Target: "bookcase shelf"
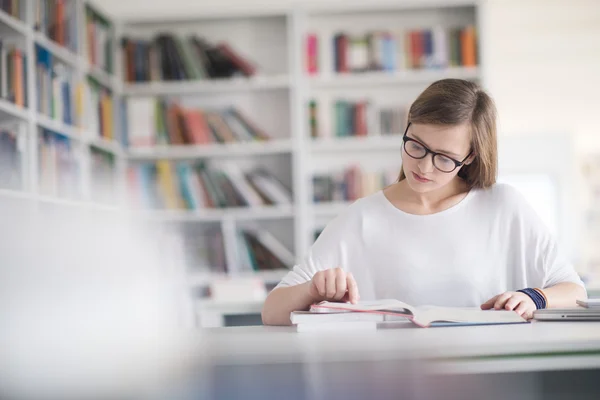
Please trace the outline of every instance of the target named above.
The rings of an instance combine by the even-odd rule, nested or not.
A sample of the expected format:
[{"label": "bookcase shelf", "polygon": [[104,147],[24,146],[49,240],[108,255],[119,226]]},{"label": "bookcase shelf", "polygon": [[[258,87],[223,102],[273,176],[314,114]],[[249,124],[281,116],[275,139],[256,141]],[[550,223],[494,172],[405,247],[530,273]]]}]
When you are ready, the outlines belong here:
[{"label": "bookcase shelf", "polygon": [[28,30],[27,25],[22,21],[8,14],[4,11],[0,9],[0,33],[7,36],[13,34],[27,35]]},{"label": "bookcase shelf", "polygon": [[142,211],[139,215],[155,220],[170,222],[218,222],[227,219],[240,221],[245,220],[271,220],[288,219],[294,217],[294,208],[291,204],[287,206],[272,206],[250,207],[236,207],[216,209],[208,209],[196,211],[175,210],[153,211]]},{"label": "bookcase shelf", "polygon": [[402,145],[402,133],[397,134],[365,136],[361,137],[340,137],[322,138],[314,139],[311,144],[311,150],[315,153],[328,153],[335,152],[358,151],[398,151]]},{"label": "bookcase shelf", "polygon": [[276,270],[255,271],[249,272],[225,273],[197,272],[191,272],[189,282],[192,287],[210,284],[215,281],[230,279],[248,279],[253,278],[261,280],[266,283],[277,283],[290,271],[286,269],[280,269]]},{"label": "bookcase shelf", "polygon": [[126,96],[156,96],[179,95],[189,95],[211,93],[220,93],[288,89],[290,86],[290,78],[286,75],[281,75],[277,76],[258,76],[249,78],[237,77],[229,79],[210,79],[194,81],[157,82],[143,83],[130,83],[125,85],[123,93]]},{"label": "bookcase shelf", "polygon": [[14,119],[19,119],[25,121],[27,120],[29,116],[28,109],[17,106],[4,99],[0,99],[0,121],[4,122],[5,120]]},{"label": "bookcase shelf", "polygon": [[85,60],[70,50],[58,44],[44,35],[43,33],[39,32],[34,32],[33,35],[35,43],[43,47],[49,51],[54,56],[66,64],[73,68],[77,69],[81,69],[85,64]]},{"label": "bookcase shelf", "polygon": [[85,140],[84,133],[83,129],[73,126],[69,125],[57,120],[55,120],[43,114],[37,113],[36,118],[37,125],[41,127],[49,130],[69,138],[81,142]]},{"label": "bookcase shelf", "polygon": [[181,145],[159,146],[130,149],[127,153],[129,160],[144,161],[163,159],[174,160],[189,160],[207,158],[250,156],[257,156],[273,154],[283,154],[292,152],[292,145],[291,140],[273,140],[262,142],[246,142],[222,144],[196,145]]},{"label": "bookcase shelf", "polygon": [[310,77],[309,82],[314,89],[336,88],[363,87],[367,87],[387,85],[392,85],[426,83],[445,78],[472,79],[477,79],[481,76],[478,67],[452,67],[454,68],[436,69],[406,70],[391,72],[380,71],[355,73],[342,73],[327,75]]},{"label": "bookcase shelf", "polygon": [[[232,232],[241,226],[257,224],[279,239],[300,259],[313,242],[316,219],[321,226],[345,209],[352,202],[313,203],[312,176],[342,169],[335,163],[364,162],[366,173],[378,173],[379,161],[398,161],[402,133],[393,126],[394,135],[311,139],[307,103],[314,98],[320,101],[320,114],[336,101],[367,101],[379,95],[385,107],[406,107],[427,84],[439,79],[451,77],[482,81],[482,67],[457,67],[438,69],[403,69],[392,72],[332,73],[332,39],[336,32],[346,33],[351,37],[373,31],[387,30],[393,33],[412,29],[451,28],[472,25],[479,29],[478,0],[457,0],[395,3],[383,0],[370,3],[353,1],[326,5],[289,3],[276,12],[248,8],[248,12],[232,13],[230,8],[213,13],[170,20],[140,16],[139,20],[109,21],[109,36],[94,37],[99,43],[109,43],[115,53],[104,69],[90,63],[86,26],[86,4],[77,4],[72,11],[78,26],[78,51],[73,51],[58,44],[33,28],[36,14],[28,9],[26,22],[0,11],[0,33],[3,37],[24,35],[27,60],[27,100],[30,108],[24,110],[0,98],[0,119],[28,122],[28,141],[24,156],[27,180],[24,192],[0,190],[0,196],[29,199],[48,204],[97,210],[118,210],[125,216],[141,217],[189,230],[218,228]],[[196,211],[130,211],[123,203],[120,207],[39,195],[39,126],[70,138],[82,151],[77,153],[82,199],[91,199],[96,176],[91,169],[99,156],[90,150],[96,148],[115,155],[113,165],[118,187],[126,187],[127,171],[161,160],[178,161],[210,159],[206,164],[233,163],[245,172],[263,168],[289,186],[293,205],[211,209]],[[122,101],[164,97],[188,110],[236,108],[272,137],[271,141],[141,148],[125,148],[119,131],[124,129],[128,115]],[[162,32],[179,36],[196,35],[215,45],[223,41],[256,66],[259,75],[249,77],[134,83],[126,81],[121,39],[127,37],[142,41],[150,40]],[[43,47],[70,69],[75,83],[90,77],[111,91],[115,141],[98,137],[86,129],[67,125],[37,112],[36,51],[32,42]],[[277,282],[287,271],[279,270],[240,274],[210,274],[203,276],[189,276],[192,284],[226,278],[256,277],[267,282]],[[205,308],[236,313],[260,311],[263,302],[233,299],[227,306],[209,300],[198,303]],[[308,75],[306,38],[309,33],[316,33],[322,46],[318,52],[320,74]],[[235,242],[223,244],[229,254]],[[34,1],[21,1],[28,7],[33,7]],[[83,115],[97,111],[94,106]],[[74,102],[78,96],[72,87]],[[374,133],[387,128],[368,130]],[[111,16],[101,12],[108,21]],[[100,2],[91,6],[97,10]]]},{"label": "bookcase shelf", "polygon": [[109,74],[100,68],[85,62],[86,66],[86,70],[89,76],[90,76],[108,89],[115,90],[116,85],[114,76]]}]

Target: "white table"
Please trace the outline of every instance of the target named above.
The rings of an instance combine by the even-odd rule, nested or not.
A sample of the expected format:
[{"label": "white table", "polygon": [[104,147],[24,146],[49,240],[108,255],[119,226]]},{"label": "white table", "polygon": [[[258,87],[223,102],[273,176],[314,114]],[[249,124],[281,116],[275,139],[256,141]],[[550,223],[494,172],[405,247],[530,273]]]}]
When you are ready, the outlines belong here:
[{"label": "white table", "polygon": [[392,398],[401,394],[407,398],[431,398],[448,395],[448,390],[470,397],[501,398],[518,395],[522,398],[552,398],[552,393],[577,391],[581,398],[600,398],[600,323],[586,322],[534,322],[530,324],[492,326],[417,328],[409,323],[397,323],[397,329],[385,329],[374,332],[320,333],[296,333],[293,327],[249,327],[204,329],[201,333],[204,362],[212,368],[213,392],[218,397],[234,398],[241,394],[276,398],[353,398],[364,398],[367,389],[383,392],[373,394],[373,398]]}]

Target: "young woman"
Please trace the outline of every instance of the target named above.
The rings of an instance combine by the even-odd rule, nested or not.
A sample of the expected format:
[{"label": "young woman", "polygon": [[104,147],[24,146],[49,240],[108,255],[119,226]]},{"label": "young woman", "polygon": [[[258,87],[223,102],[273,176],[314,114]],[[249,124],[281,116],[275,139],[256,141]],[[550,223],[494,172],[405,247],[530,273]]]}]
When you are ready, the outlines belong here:
[{"label": "young woman", "polygon": [[562,257],[553,238],[534,211],[513,187],[495,183],[497,171],[496,111],[492,99],[474,83],[456,79],[445,79],[432,84],[412,103],[402,151],[402,169],[398,182],[374,194],[357,201],[329,224],[312,247],[303,263],[296,266],[267,297],[262,313],[263,323],[271,325],[290,325],[290,311],[307,309],[311,304],[324,300],[356,302],[360,299],[396,298],[412,305],[433,305],[513,310],[528,319],[536,308],[576,306],[576,299],[587,298],[583,284],[570,263]]}]

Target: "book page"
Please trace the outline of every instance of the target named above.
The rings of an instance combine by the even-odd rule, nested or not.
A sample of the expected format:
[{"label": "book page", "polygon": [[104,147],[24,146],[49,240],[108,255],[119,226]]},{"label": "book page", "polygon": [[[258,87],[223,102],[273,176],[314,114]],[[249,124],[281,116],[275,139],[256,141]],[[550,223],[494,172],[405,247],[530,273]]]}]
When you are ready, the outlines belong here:
[{"label": "book page", "polygon": [[370,312],[391,313],[402,314],[406,315],[415,313],[415,308],[398,300],[392,299],[381,299],[383,300],[369,301],[362,301],[357,304],[332,302],[325,301],[314,305],[311,307],[311,311],[314,310],[318,312],[317,310],[343,310],[359,312]]},{"label": "book page", "polygon": [[526,322],[526,320],[520,316],[515,311],[499,310],[482,310],[478,308],[457,308],[429,306],[417,307],[415,314],[414,322],[420,325],[427,326],[434,322],[454,322],[477,323],[511,323]]}]

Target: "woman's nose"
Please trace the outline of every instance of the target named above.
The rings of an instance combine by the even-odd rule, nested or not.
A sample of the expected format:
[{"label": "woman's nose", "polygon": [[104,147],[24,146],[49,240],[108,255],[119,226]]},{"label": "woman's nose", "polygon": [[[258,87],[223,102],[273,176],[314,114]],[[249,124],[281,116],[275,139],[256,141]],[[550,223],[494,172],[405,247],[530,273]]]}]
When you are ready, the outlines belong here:
[{"label": "woman's nose", "polygon": [[433,155],[431,154],[427,154],[423,159],[419,160],[418,165],[419,170],[423,173],[426,173],[433,172],[434,167],[433,162]]}]

